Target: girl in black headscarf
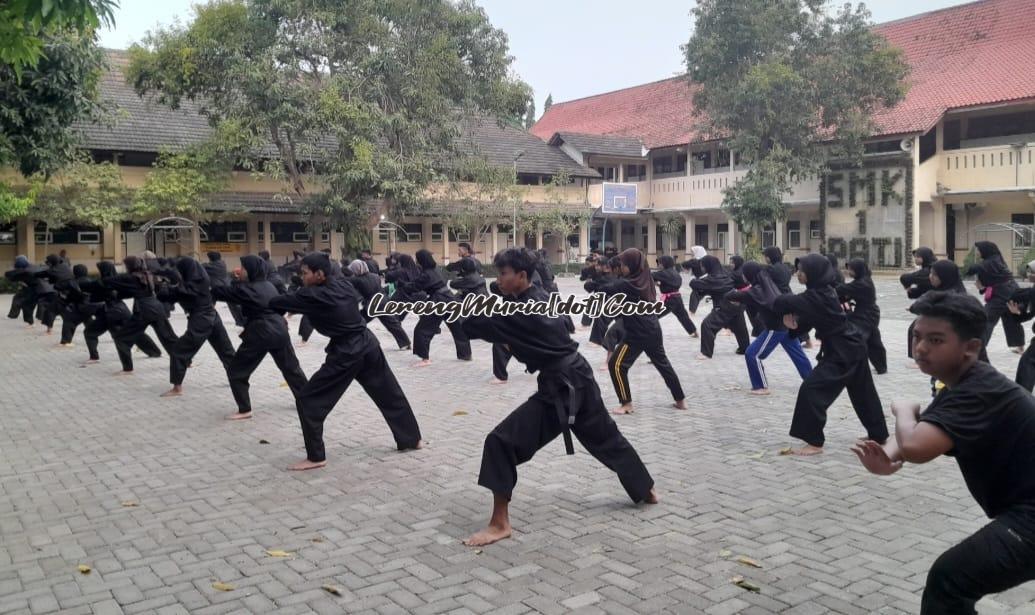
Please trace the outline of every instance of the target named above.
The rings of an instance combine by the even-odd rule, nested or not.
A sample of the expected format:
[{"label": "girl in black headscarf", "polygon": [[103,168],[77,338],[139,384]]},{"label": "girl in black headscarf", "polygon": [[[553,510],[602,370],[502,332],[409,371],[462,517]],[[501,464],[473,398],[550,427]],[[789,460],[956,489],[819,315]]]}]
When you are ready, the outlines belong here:
[{"label": "girl in black headscarf", "polygon": [[[427,300],[437,302],[452,302],[457,300],[448,288],[445,280],[437,269],[437,264],[430,251],[422,249],[416,253],[416,260],[422,272],[413,280],[402,284],[402,289],[409,298],[421,293],[427,295]],[[440,326],[445,319],[441,316],[424,314],[420,317],[413,334],[413,351],[421,360],[414,364],[414,367],[423,367],[431,364],[430,355],[430,345],[434,336],[440,333]],[[464,361],[472,361],[470,340],[464,333],[460,320],[445,323],[452,335],[455,344],[457,359]]]},{"label": "girl in black headscarf", "polygon": [[189,256],[176,260],[175,271],[162,271],[177,284],[165,286],[159,291],[159,296],[164,299],[178,302],[187,314],[187,328],[170,350],[170,381],[173,387],[161,397],[182,396],[182,384],[187,369],[198,350],[207,341],[221,361],[229,379],[231,375],[230,368],[235,352],[234,348],[214,306],[209,278],[202,265]]},{"label": "girl in black headscarf", "polygon": [[140,345],[138,339],[148,327],[152,328],[166,352],[170,353],[178,338],[168,321],[168,310],[159,300],[156,295],[157,283],[154,273],[148,270],[143,259],[133,256],[127,256],[123,261],[127,272],[106,278],[102,277],[101,284],[106,288],[116,293],[119,299],[133,298],[133,308],[132,317],[117,330],[111,330],[123,369],[121,375],[133,374],[133,367],[131,349],[134,344]]},{"label": "girl in black headscarf", "polygon": [[[421,300],[427,297],[422,293],[415,293],[411,295],[404,287],[415,280],[421,275],[421,270],[410,255],[402,253],[394,253],[390,256],[392,260],[392,266],[385,271],[384,277],[386,284],[390,284],[394,292],[389,296],[391,300],[400,302]],[[398,317],[400,322],[404,321],[409,312],[405,312]]]},{"label": "girl in black headscarf", "polygon": [[[1011,314],[1015,316],[1019,322],[1024,322],[1035,318],[1035,287],[1027,287],[1015,292],[1008,303],[1008,308]],[[1035,386],[1035,337],[1019,360],[1014,382],[1031,392]],[[1031,261],[1025,266],[1029,282],[1035,282],[1035,261]]]},{"label": "girl in black headscarf", "polygon": [[743,274],[750,287],[742,290],[732,290],[725,296],[726,300],[736,303],[754,306],[762,327],[761,332],[748,348],[745,357],[752,388],[751,393],[757,395],[769,395],[768,383],[762,361],[778,347],[782,346],[803,379],[811,373],[812,366],[796,338],[789,336],[781,316],[775,313],[772,308],[775,298],[782,294],[770,277],[766,268],[755,262],[747,262],[743,268]]},{"label": "girl in black headscarf", "polygon": [[986,241],[978,241],[975,246],[982,260],[967,271],[967,275],[976,275],[978,287],[985,300],[985,310],[988,321],[984,341],[986,348],[997,323],[1001,318],[1008,345],[1015,353],[1023,352],[1025,337],[1020,321],[1009,311],[1007,303],[1018,289],[1017,285],[996,244]]},{"label": "girl in black headscarf", "polygon": [[[914,262],[918,269],[900,276],[900,282],[907,292],[908,299],[918,299],[931,289],[930,274],[932,267],[936,260],[933,250],[927,247],[920,247],[913,252]],[[911,319],[907,332],[907,357],[912,358],[913,323]],[[909,367],[913,368],[917,367],[915,363],[910,363]]]},{"label": "girl in black headscarf", "polygon": [[[656,314],[622,315],[617,318],[624,330],[623,338],[609,358],[608,367],[610,376],[620,403],[619,407],[612,411],[616,414],[627,414],[633,412],[632,397],[628,372],[640,354],[645,353],[663,378],[673,397],[675,408],[685,409],[684,394],[678,378],[665,353],[660,325]],[[619,275],[609,280],[587,282],[586,289],[592,292],[602,292],[610,296],[624,296],[624,302],[657,302],[654,283],[644,254],[637,249],[631,248],[619,253]]]},{"label": "girl in black headscarf", "polygon": [[867,361],[866,344],[860,332],[849,323],[834,288],[836,278],[828,260],[820,254],[808,254],[800,260],[797,278],[807,289],[798,295],[780,295],[774,300],[773,311],[783,316],[785,325],[790,329],[814,328],[823,342],[814,370],[803,382],[799,390],[789,435],[805,441],[806,445],[790,452],[797,455],[814,455],[822,452],[825,440],[823,432],[828,408],[846,388],[857,415],[867,431],[867,438],[883,444],[888,438],[887,425]]},{"label": "girl in black headscarf", "polygon": [[750,340],[745,322],[743,306],[734,304],[725,298],[726,294],[735,289],[734,281],[715,256],[707,255],[700,260],[705,275],[690,281],[691,288],[696,292],[712,298],[712,311],[703,321],[701,327],[701,350],[698,359],[709,359],[713,357],[715,336],[722,328],[730,328],[734,333],[738,343],[737,354],[745,354]]},{"label": "girl in black headscarf", "polygon": [[959,267],[955,262],[947,260],[939,260],[931,264],[928,278],[931,289],[962,294],[968,294],[961,277]]},{"label": "girl in black headscarf", "polygon": [[840,270],[839,261],[838,257],[832,253],[827,253],[826,256],[831,266],[833,272],[834,278],[833,286],[835,287],[845,282],[844,277]]},{"label": "girl in black headscarf", "polygon": [[[96,306],[93,316],[84,326],[84,337],[89,354],[89,358],[83,366],[99,362],[98,344],[100,335],[110,331],[118,350],[119,346],[118,338],[123,326],[132,319],[133,314],[117,293],[106,286],[103,282],[111,279],[118,275],[114,263],[107,261],[101,261],[95,264],[100,275],[99,279],[79,283],[80,288],[88,295],[87,303]],[[142,332],[135,339],[136,346],[151,358],[161,358],[161,351],[146,332]]]},{"label": "girl in black headscarf", "polygon": [[838,285],[836,289],[840,301],[851,306],[851,310],[848,314],[848,321],[859,329],[863,336],[867,345],[867,355],[877,374],[887,374],[887,359],[886,350],[882,342],[879,329],[880,311],[876,301],[876,292],[867,262],[860,258],[849,260],[845,268],[851,278],[849,282]]},{"label": "girl in black headscarf", "polygon": [[682,278],[676,267],[673,257],[665,255],[657,259],[660,269],[652,273],[653,280],[657,283],[660,294],[659,299],[664,303],[666,311],[660,315],[659,319],[670,313],[674,314],[677,319],[690,337],[697,337],[697,330],[682,301],[680,290],[682,283]]}]

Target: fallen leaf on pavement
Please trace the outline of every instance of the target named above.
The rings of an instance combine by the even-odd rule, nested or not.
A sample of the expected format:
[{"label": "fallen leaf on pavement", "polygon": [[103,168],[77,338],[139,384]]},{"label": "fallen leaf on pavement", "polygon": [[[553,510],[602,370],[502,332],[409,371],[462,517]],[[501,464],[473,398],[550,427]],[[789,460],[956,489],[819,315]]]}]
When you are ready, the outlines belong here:
[{"label": "fallen leaf on pavement", "polygon": [[79,564],[77,567],[78,571],[83,574],[88,574],[92,571],[91,567],[83,564]]},{"label": "fallen leaf on pavement", "polygon": [[732,551],[724,549],[719,552],[719,556],[723,558],[726,558],[732,555]]},{"label": "fallen leaf on pavement", "polygon": [[762,565],[757,561],[753,559],[746,556],[741,555],[735,560],[739,563],[756,568],[762,568]]},{"label": "fallen leaf on pavement", "polygon": [[451,414],[454,416],[463,416],[469,414],[465,411],[461,410],[458,410],[454,412]]},{"label": "fallen leaf on pavement", "polygon": [[284,558],[291,557],[292,555],[291,553],[281,550],[267,550],[266,553],[269,557]]},{"label": "fallen leaf on pavement", "polygon": [[784,456],[793,454],[793,449],[789,447],[781,449],[780,448],[779,454]]},{"label": "fallen leaf on pavement", "polygon": [[213,589],[218,591],[227,592],[232,591],[236,588],[234,586],[229,584],[217,581],[212,584]]},{"label": "fallen leaf on pavement", "polygon": [[342,592],[340,588],[332,585],[322,585],[322,589],[327,592],[337,596],[341,596]]},{"label": "fallen leaf on pavement", "polygon": [[742,576],[734,576],[731,580],[732,583],[746,590],[756,593],[760,593],[760,587],[746,580]]},{"label": "fallen leaf on pavement", "polygon": [[138,507],[139,503],[135,501],[128,500],[126,501],[121,502],[121,506],[126,507]]},{"label": "fallen leaf on pavement", "polygon": [[264,439],[260,439],[259,442],[261,444],[270,444],[270,442],[268,440]]}]

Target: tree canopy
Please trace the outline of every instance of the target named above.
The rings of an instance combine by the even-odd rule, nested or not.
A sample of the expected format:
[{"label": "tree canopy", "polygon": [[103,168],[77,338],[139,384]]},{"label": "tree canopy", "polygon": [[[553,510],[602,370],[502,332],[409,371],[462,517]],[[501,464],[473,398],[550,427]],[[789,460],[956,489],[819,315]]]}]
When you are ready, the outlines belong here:
[{"label": "tree canopy", "polygon": [[196,102],[215,127],[238,131],[238,141],[249,141],[255,170],[284,181],[293,193],[310,201],[336,224],[364,224],[364,207],[372,200],[387,199],[405,208],[420,203],[425,188],[455,152],[459,119],[470,112],[487,113],[509,122],[519,122],[526,111],[531,89],[512,75],[506,35],[491,25],[484,11],[470,1],[424,0],[216,0],[196,7],[194,19],[186,25],[160,28],[132,49],[127,77],[140,95],[153,94],[162,102],[176,108],[184,99]]},{"label": "tree canopy", "polygon": [[4,0],[0,5],[0,62],[12,71],[19,78],[25,68],[35,68],[40,60],[47,57],[46,42],[48,34],[68,29],[74,30],[81,34],[88,34],[102,25],[114,25],[114,10],[119,4],[114,0]]},{"label": "tree canopy", "polygon": [[827,13],[825,0],[699,0],[693,11],[695,30],[684,50],[689,79],[695,84],[694,105],[710,136],[725,139],[742,163],[752,165],[746,176],[726,190],[723,208],[756,239],[762,227],[786,216],[783,199],[795,181],[816,176],[828,158],[856,158],[862,155],[862,140],[872,133],[872,114],[879,109],[897,104],[905,96],[907,68],[900,51],[890,47],[885,39],[871,30],[870,14],[864,5],[845,4],[837,13]]}]

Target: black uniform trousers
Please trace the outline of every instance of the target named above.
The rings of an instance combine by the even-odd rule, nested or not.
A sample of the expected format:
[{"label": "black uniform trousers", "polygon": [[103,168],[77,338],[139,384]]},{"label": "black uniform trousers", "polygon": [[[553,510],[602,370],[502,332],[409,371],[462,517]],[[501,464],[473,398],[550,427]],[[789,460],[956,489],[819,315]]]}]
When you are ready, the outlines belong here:
[{"label": "black uniform trousers", "polygon": [[421,439],[419,427],[410,405],[387,362],[376,337],[368,329],[355,338],[340,343],[332,340],[325,362],[304,386],[298,399],[299,414],[308,461],[324,461],[326,456],[323,438],[323,424],[328,415],[354,380],[358,381],[381,412],[389,426],[399,450],[414,448]]},{"label": "black uniform trousers", "polygon": [[725,309],[714,309],[702,322],[700,335],[701,343],[701,353],[709,358],[713,357],[716,334],[724,328],[729,328],[734,334],[738,344],[737,352],[743,355],[750,344],[750,339],[747,328],[743,308]]},{"label": "black uniform trousers", "polygon": [[115,342],[117,352],[124,371],[133,371],[133,364],[131,349],[133,345],[141,346],[140,336],[146,335],[146,328],[151,327],[165,351],[171,356],[173,348],[177,342],[178,338],[167,318],[160,318],[153,320],[146,320],[138,314],[134,314],[127,322],[120,327],[110,329]]},{"label": "black uniform trousers", "polygon": [[674,315],[686,331],[688,335],[693,335],[697,333],[697,329],[683,304],[682,299],[680,294],[675,294],[666,298],[664,303],[665,311],[659,315],[659,319],[670,313]]},{"label": "black uniform trousers", "polygon": [[855,412],[866,430],[869,439],[882,443],[886,441],[889,435],[880,399],[875,388],[867,360],[862,357],[853,362],[831,361],[821,357],[810,375],[805,378],[799,389],[790,431],[791,436],[800,439],[813,446],[822,447],[825,441],[823,430],[827,419],[827,410],[846,388]]},{"label": "black uniform trousers", "polygon": [[921,604],[921,615],[976,615],[975,603],[983,596],[998,593],[1035,579],[1035,543],[1027,540],[998,518],[941,555],[933,564],[928,574]]},{"label": "black uniform trousers", "polygon": [[235,303],[228,303],[227,307],[237,327],[244,327],[246,324],[246,319],[243,313],[243,311],[240,305]]},{"label": "black uniform trousers", "polygon": [[659,335],[647,343],[623,341],[613,351],[608,361],[608,370],[617,395],[621,404],[632,403],[632,394],[628,374],[629,370],[641,354],[645,353],[664,380],[675,401],[683,400],[685,396],[678,378],[666,355],[661,336]]},{"label": "black uniform trousers", "polygon": [[[23,311],[24,306],[32,302],[32,293],[27,288],[23,287],[14,294],[8,314],[8,318],[16,320]],[[27,324],[33,324],[32,319],[32,314],[31,309],[23,314],[25,315]]]},{"label": "black uniform trousers", "polygon": [[298,399],[307,380],[291,345],[289,336],[282,344],[270,344],[269,341],[242,336],[242,342],[236,351],[227,370],[231,390],[240,413],[252,412],[249,391],[250,385],[249,381],[250,377],[267,355],[271,356],[284,377],[298,405]]},{"label": "black uniform trousers", "polygon": [[508,369],[508,365],[512,355],[503,344],[492,343],[492,368],[493,374],[496,379],[505,381],[509,379]]},{"label": "black uniform trousers", "polygon": [[[883,344],[879,328],[879,323],[871,325],[871,324],[856,321],[855,325],[865,339],[868,359],[870,363],[878,374],[885,374],[887,371],[887,353]],[[910,333],[912,328],[910,324]]]},{"label": "black uniform trousers", "polygon": [[37,315],[42,324],[49,329],[53,327],[55,321],[61,310],[62,303],[57,293],[49,293],[39,297],[37,304]]},{"label": "black uniform trousers", "polygon": [[[413,353],[426,361],[430,355],[430,345],[434,336],[440,333],[440,325],[444,322],[444,317],[433,315],[421,315],[414,330],[413,345]],[[445,323],[452,334],[456,349],[457,358],[463,360],[470,360],[472,356],[470,341],[463,331],[461,323],[458,319],[457,321]]]},{"label": "black uniform trousers", "polygon": [[230,378],[230,369],[235,353],[234,347],[217,312],[211,308],[194,311],[188,314],[186,330],[169,350],[170,358],[170,382],[174,385],[182,384],[189,364],[206,340],[216,353]]},{"label": "black uniform trousers", "polygon": [[987,323],[984,340],[985,345],[987,346],[997,323],[1001,320],[1006,337],[1007,345],[1011,347],[1023,347],[1025,342],[1025,336],[1022,324],[1007,308],[1007,299],[995,292],[991,298],[984,306],[987,319]]},{"label": "black uniform trousers", "polygon": [[[557,391],[544,390],[541,374],[539,390],[494,428],[486,437],[478,483],[496,494],[510,499],[517,480],[517,466],[528,461],[541,449],[563,432],[555,402]],[[573,435],[591,455],[615,473],[633,502],[641,502],[647,498],[655,483],[635,450],[622,434],[606,409],[595,381],[583,375],[573,384],[581,388],[581,402],[575,414],[575,421],[570,428]],[[587,363],[580,371],[591,370]]]},{"label": "black uniform trousers", "polygon": [[602,316],[593,319],[589,342],[599,345],[603,345],[604,341],[604,337],[612,321],[614,319]]},{"label": "black uniform trousers", "polygon": [[[99,313],[86,323],[84,330],[84,337],[89,354],[90,360],[99,360],[98,344],[100,335],[110,331],[118,349],[117,337],[120,327],[110,323],[103,313]],[[151,358],[160,357],[162,353],[151,337],[145,332],[138,335],[134,341],[135,345]]]},{"label": "black uniform trousers", "polygon": [[1019,360],[1016,373],[1015,382],[1027,390],[1032,391],[1035,386],[1035,337],[1031,342]]},{"label": "black uniform trousers", "polygon": [[61,344],[68,344],[72,343],[77,327],[89,318],[74,308],[68,308],[62,313]]},{"label": "black uniform trousers", "polygon": [[397,344],[399,349],[405,349],[411,346],[411,342],[409,337],[403,328],[400,319],[393,315],[378,316],[378,319],[393,337]]},{"label": "black uniform trousers", "polygon": [[314,328],[307,315],[303,315],[300,320],[298,331],[299,335],[304,342],[308,342],[314,330]]}]

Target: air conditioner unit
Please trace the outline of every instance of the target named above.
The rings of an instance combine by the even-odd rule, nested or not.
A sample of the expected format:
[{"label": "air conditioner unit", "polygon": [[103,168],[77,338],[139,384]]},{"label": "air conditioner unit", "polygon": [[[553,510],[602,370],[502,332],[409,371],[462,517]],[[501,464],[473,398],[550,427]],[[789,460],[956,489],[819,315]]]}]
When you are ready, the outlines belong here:
[{"label": "air conditioner unit", "polygon": [[227,242],[232,243],[243,243],[247,242],[247,236],[246,232],[239,232],[227,232]]},{"label": "air conditioner unit", "polygon": [[36,243],[53,243],[53,238],[52,233],[48,232],[45,233],[39,232],[34,233]]},{"label": "air conditioner unit", "polygon": [[77,243],[82,244],[101,244],[101,233],[96,231],[82,231],[77,233]]},{"label": "air conditioner unit", "polygon": [[299,233],[292,233],[292,243],[306,243],[310,241],[310,233],[306,232]]}]

